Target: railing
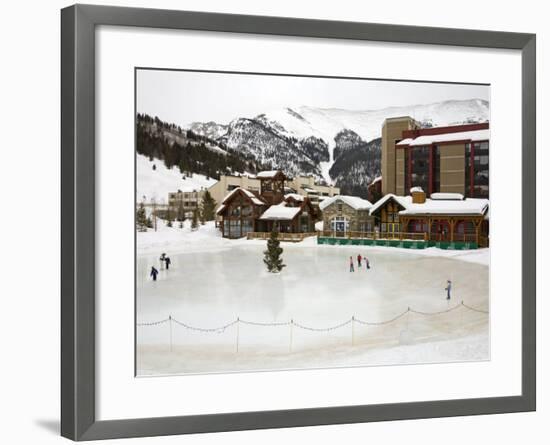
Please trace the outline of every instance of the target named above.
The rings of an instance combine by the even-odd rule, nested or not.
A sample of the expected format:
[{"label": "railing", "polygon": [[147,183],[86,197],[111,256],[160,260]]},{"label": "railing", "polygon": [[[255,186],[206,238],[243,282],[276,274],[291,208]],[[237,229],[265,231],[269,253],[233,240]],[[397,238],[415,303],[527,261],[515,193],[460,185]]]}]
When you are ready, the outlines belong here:
[{"label": "railing", "polygon": [[[299,242],[308,237],[316,236],[317,232],[292,233],[283,232],[278,232],[278,240],[281,241]],[[270,232],[247,232],[247,239],[250,240],[256,239],[265,240],[269,239],[271,234]]]},{"label": "railing", "polygon": [[[452,237],[448,234],[444,235],[442,234],[422,232],[363,232],[349,231],[345,232],[333,231],[317,231],[318,236],[323,237],[357,239],[403,240],[426,241],[445,241],[450,242]],[[477,242],[475,234],[454,234],[453,242],[466,242],[475,243]]]},{"label": "railing", "polygon": [[375,239],[388,240],[386,239],[395,240],[428,240],[427,234],[423,232],[419,233],[399,232],[363,232],[349,231],[345,232],[333,231],[320,231],[316,233],[321,237],[343,238],[354,239]]}]

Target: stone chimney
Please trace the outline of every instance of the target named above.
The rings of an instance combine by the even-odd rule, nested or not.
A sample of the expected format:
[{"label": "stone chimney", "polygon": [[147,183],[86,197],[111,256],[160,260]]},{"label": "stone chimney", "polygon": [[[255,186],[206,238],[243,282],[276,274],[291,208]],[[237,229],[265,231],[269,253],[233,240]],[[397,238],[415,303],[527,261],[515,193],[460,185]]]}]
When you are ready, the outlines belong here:
[{"label": "stone chimney", "polygon": [[426,194],[421,187],[414,187],[410,189],[410,192],[412,196],[412,202],[415,204],[422,204],[426,202]]}]

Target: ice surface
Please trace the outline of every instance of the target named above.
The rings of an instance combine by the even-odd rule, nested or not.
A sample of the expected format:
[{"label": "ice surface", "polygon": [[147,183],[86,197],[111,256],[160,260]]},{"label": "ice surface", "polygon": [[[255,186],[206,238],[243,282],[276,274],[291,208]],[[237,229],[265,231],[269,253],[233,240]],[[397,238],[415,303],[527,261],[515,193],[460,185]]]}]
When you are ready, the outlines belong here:
[{"label": "ice surface", "polygon": [[[466,252],[431,249],[416,253],[394,248],[358,246],[316,246],[314,237],[298,244],[283,243],[285,268],[281,274],[268,274],[262,260],[266,241],[228,240],[222,238],[210,222],[194,233],[187,229],[164,228],[158,232],[138,233],[137,282],[137,322],[149,322],[165,319],[170,315],[179,321],[202,328],[214,328],[228,324],[237,319],[265,323],[287,323],[292,319],[306,326],[320,328],[337,325],[353,316],[371,322],[387,320],[409,308],[431,312],[449,309],[462,300],[471,306],[488,311],[488,250]],[[355,324],[353,347],[351,324],[330,332],[314,332],[293,328],[291,343],[289,325],[269,327],[239,324],[239,351],[236,353],[237,338],[236,325],[212,333],[194,332],[174,323],[172,327],[173,351],[169,351],[169,324],[137,327],[138,375],[357,365],[415,363],[489,359],[488,315],[460,307],[454,311],[434,316],[410,314],[389,325],[377,327]],[[158,282],[152,282],[147,274],[153,264],[160,270],[158,256],[164,250],[172,259],[170,271],[161,270]],[[355,267],[355,272],[349,273],[349,258],[358,254],[369,257],[371,270]],[[453,297],[450,303],[446,301],[444,289],[447,279],[453,280]]]}]

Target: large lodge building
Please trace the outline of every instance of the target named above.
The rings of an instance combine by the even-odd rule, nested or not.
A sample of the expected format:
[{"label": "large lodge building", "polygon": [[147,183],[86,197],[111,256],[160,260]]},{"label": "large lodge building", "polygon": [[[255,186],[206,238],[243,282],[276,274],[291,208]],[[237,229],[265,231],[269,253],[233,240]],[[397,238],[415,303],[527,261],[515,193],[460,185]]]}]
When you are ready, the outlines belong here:
[{"label": "large lodge building", "polygon": [[421,128],[417,122],[410,117],[386,118],[382,130],[382,194],[386,195],[390,193],[405,196],[412,187],[420,187],[427,193],[458,193],[469,198],[489,198],[489,123],[484,123],[428,128]]}]

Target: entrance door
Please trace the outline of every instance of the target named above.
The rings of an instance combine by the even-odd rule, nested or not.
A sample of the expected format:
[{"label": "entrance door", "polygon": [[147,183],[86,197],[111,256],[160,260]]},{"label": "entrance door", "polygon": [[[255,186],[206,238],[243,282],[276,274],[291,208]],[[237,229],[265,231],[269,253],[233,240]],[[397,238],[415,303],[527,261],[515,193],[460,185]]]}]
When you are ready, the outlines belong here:
[{"label": "entrance door", "polygon": [[332,230],[335,234],[335,236],[339,236],[342,237],[346,236],[346,233],[348,229],[348,220],[344,217],[337,217],[332,220]]}]

